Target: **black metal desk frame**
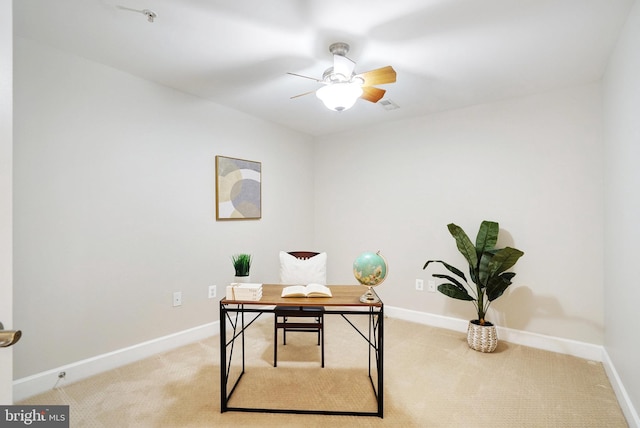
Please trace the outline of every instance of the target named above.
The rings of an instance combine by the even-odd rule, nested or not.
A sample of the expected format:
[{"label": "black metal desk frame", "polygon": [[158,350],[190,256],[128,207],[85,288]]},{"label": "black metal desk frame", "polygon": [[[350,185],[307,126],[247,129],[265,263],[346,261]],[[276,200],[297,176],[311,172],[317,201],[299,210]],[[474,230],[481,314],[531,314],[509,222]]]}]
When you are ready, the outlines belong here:
[{"label": "black metal desk frame", "polygon": [[[337,308],[325,307],[325,315],[340,315],[365,341],[368,345],[368,375],[377,403],[377,412],[324,410],[280,409],[237,407],[229,406],[228,402],[245,372],[245,330],[265,313],[274,313],[274,307],[255,307],[266,304],[262,302],[235,302],[222,299],[220,305],[220,376],[221,413],[228,411],[305,414],[339,415],[362,416],[374,416],[383,417],[383,334],[384,312],[382,302],[375,306],[352,306],[362,310],[351,309],[347,306]],[[241,371],[233,383],[230,377],[234,348],[238,340],[242,348]],[[358,316],[368,316],[368,331],[364,334],[348,317],[349,315]],[[227,340],[227,323],[231,328],[231,335]],[[254,314],[250,320],[245,320],[245,314]],[[375,382],[371,370],[375,368],[377,373]],[[229,357],[227,360],[227,350],[229,350]]]}]

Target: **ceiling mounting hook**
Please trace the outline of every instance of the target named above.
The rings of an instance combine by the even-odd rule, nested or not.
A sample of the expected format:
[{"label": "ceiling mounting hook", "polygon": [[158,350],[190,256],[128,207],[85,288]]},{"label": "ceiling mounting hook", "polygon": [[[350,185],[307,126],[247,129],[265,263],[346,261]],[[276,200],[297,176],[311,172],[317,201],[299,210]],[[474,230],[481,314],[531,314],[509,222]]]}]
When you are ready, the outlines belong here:
[{"label": "ceiling mounting hook", "polygon": [[147,18],[148,21],[152,23],[154,22],[155,18],[157,18],[157,14],[153,11],[148,9],[145,9],[141,11]]},{"label": "ceiling mounting hook", "polygon": [[149,9],[146,9],[140,10],[127,7],[118,5],[117,8],[124,10],[140,13],[146,16],[148,21],[148,22],[153,23],[156,18],[157,18],[157,14],[153,11]]}]

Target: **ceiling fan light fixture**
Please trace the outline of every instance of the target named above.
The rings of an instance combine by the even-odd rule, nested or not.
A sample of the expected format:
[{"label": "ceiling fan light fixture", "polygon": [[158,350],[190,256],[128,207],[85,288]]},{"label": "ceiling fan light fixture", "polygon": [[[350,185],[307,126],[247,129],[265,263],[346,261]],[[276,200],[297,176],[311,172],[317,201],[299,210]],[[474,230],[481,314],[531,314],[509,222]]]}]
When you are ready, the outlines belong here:
[{"label": "ceiling fan light fixture", "polygon": [[316,95],[325,105],[328,109],[336,111],[343,111],[352,107],[360,96],[363,94],[363,89],[358,83],[350,82],[342,82],[325,85],[316,91]]}]

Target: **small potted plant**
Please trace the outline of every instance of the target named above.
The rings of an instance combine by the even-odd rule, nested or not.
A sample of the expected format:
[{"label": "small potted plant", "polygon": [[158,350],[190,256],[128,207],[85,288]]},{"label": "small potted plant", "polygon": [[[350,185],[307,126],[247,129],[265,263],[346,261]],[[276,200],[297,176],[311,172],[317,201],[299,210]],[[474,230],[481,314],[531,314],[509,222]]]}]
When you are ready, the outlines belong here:
[{"label": "small potted plant", "polygon": [[430,260],[425,263],[423,270],[431,263],[440,263],[456,277],[446,274],[432,274],[433,277],[448,280],[438,286],[437,290],[451,298],[468,301],[472,301],[476,307],[477,319],[469,321],[467,342],[471,348],[483,352],[492,352],[497,347],[497,334],[493,324],[485,320],[486,313],[492,301],[500,297],[511,283],[515,273],[506,271],[512,267],[524,253],[518,249],[507,247],[500,249],[495,248],[498,239],[499,229],[499,223],[490,221],[483,221],[481,225],[474,245],[461,227],[452,223],[447,226],[451,235],[455,238],[458,249],[468,262],[470,279],[473,283],[473,287],[468,283],[465,274],[460,270],[441,260]]},{"label": "small potted plant", "polygon": [[251,255],[242,253],[243,254],[236,254],[232,256],[232,260],[233,266],[235,270],[235,277],[236,282],[249,282],[250,271],[251,261]]}]

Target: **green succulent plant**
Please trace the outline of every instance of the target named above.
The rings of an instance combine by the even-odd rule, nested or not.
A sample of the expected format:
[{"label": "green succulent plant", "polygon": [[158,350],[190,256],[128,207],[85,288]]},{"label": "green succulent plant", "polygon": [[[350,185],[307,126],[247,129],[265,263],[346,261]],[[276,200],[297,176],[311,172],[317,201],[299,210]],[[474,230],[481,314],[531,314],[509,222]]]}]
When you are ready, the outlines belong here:
[{"label": "green succulent plant", "polygon": [[251,254],[237,254],[232,256],[232,261],[235,271],[235,276],[249,276],[250,269],[251,263]]},{"label": "green succulent plant", "polygon": [[515,273],[506,271],[512,267],[524,253],[518,249],[507,247],[500,249],[495,248],[498,239],[499,229],[499,223],[490,221],[482,221],[476,239],[475,246],[471,241],[462,228],[452,223],[447,226],[450,233],[455,238],[458,249],[468,262],[470,279],[475,286],[470,285],[464,273],[453,266],[441,260],[429,260],[424,264],[423,271],[430,263],[439,263],[457,277],[447,274],[432,274],[433,277],[449,281],[438,285],[438,291],[452,298],[473,302],[477,311],[479,325],[491,324],[484,320],[491,302],[500,297],[511,284]]}]

